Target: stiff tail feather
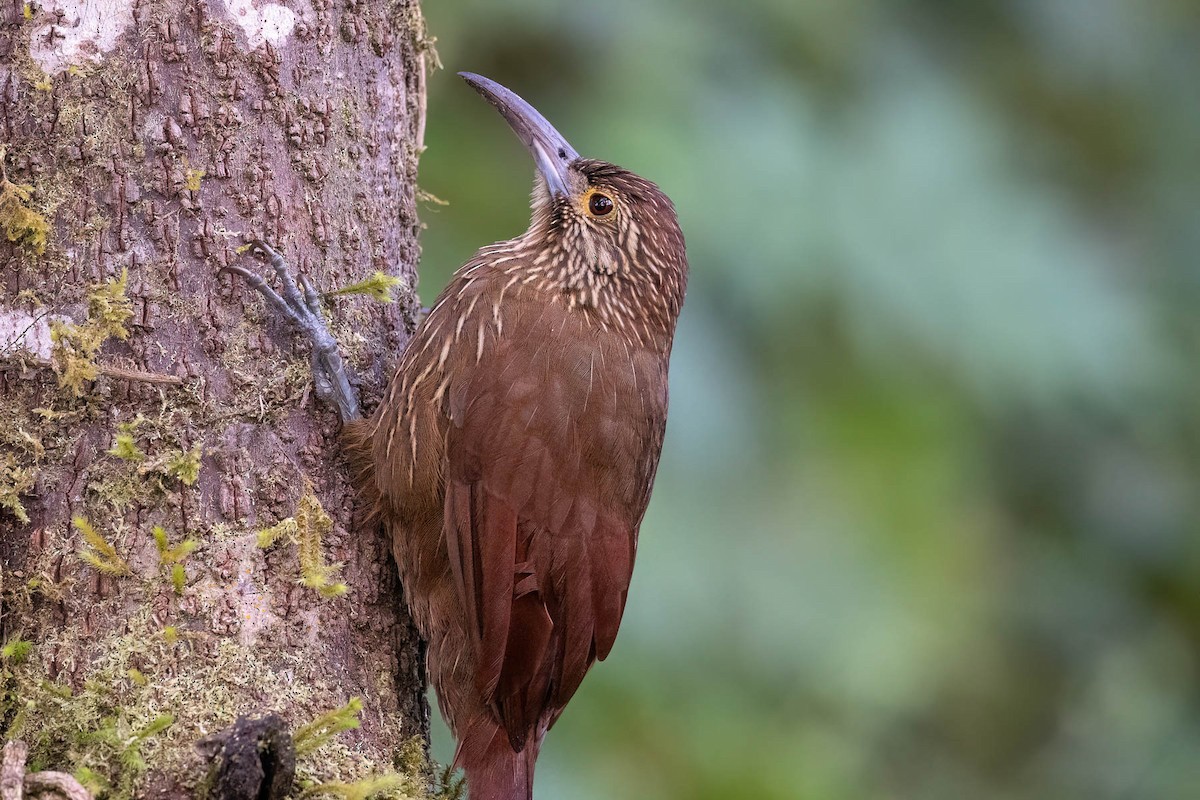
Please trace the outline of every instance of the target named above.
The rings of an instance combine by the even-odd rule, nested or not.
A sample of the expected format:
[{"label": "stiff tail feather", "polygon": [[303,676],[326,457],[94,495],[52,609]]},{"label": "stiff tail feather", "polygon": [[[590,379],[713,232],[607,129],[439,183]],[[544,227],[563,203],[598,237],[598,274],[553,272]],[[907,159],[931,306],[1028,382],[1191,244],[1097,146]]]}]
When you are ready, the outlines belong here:
[{"label": "stiff tail feather", "polygon": [[532,800],[532,790],[535,765],[541,741],[541,735],[530,736],[522,752],[514,752],[504,729],[490,719],[480,719],[473,723],[462,738],[454,760],[455,767],[465,769],[468,800]]}]

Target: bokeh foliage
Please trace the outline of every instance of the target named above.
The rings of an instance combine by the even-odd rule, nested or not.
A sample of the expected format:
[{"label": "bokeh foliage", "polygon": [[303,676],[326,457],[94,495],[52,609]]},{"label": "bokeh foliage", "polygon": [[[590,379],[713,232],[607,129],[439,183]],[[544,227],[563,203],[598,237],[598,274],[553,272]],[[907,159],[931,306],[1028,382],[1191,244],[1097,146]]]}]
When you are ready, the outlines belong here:
[{"label": "bokeh foliage", "polygon": [[594,671],[549,740],[539,773],[539,795],[567,800],[958,798],[1200,798],[1200,100],[1200,3],[1183,0],[752,0],[614,0],[597,4],[552,0],[433,2],[425,7],[447,71],[433,75],[422,186],[451,204],[426,208],[422,294],[429,300],[477,246],[524,230],[532,165],[493,111],[452,75],[465,68],[502,80],[541,108],[585,155],[610,159],[657,180],[675,199],[689,243],[693,278],[673,361],[671,425],[622,635],[610,660]]}]

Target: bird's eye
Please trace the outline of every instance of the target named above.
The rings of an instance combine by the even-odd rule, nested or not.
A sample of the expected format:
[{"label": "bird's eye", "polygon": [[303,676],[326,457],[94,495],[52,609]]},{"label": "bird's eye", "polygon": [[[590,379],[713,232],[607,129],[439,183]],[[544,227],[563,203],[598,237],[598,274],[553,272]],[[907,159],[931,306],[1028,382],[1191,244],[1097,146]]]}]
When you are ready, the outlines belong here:
[{"label": "bird's eye", "polygon": [[598,217],[606,216],[612,212],[615,206],[613,200],[608,196],[602,193],[596,192],[589,197],[588,204],[588,208],[591,214]]}]

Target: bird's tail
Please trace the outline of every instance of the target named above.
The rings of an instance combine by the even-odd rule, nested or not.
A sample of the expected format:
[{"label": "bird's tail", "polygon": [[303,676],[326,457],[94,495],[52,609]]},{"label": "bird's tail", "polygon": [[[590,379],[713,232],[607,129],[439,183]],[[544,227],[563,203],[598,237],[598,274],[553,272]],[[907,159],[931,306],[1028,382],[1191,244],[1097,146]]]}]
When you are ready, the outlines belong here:
[{"label": "bird's tail", "polygon": [[515,752],[504,729],[489,719],[478,719],[470,726],[460,742],[455,758],[455,766],[465,770],[468,800],[532,800],[532,792],[534,769],[542,736],[532,735],[521,752]]}]

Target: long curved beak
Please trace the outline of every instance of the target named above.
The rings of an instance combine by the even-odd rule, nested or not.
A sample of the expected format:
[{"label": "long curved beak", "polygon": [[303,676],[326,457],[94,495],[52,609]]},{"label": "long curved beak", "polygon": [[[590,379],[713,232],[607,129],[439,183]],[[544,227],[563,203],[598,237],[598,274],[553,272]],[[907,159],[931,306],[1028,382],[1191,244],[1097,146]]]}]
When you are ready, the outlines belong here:
[{"label": "long curved beak", "polygon": [[494,81],[474,73],[460,72],[460,76],[498,110],[531,153],[552,195],[562,197],[567,195],[568,166],[580,157],[578,153],[552,125],[532,106],[515,93]]}]

